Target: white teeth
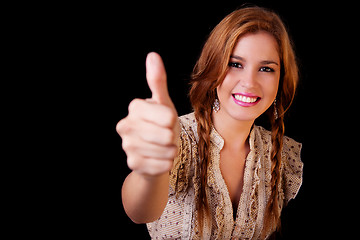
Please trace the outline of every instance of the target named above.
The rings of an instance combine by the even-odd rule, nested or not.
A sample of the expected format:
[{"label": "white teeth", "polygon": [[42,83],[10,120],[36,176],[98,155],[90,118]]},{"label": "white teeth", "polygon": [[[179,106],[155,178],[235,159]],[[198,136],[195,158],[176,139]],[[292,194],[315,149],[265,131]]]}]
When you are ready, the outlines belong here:
[{"label": "white teeth", "polygon": [[248,103],[252,103],[256,102],[257,98],[258,97],[248,97],[241,95],[234,95],[234,98],[237,100]]}]

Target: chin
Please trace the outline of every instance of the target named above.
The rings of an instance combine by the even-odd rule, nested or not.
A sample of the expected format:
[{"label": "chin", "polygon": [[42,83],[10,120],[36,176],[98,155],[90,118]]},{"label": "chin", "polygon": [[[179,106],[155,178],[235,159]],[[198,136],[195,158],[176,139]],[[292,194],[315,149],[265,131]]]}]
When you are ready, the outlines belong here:
[{"label": "chin", "polygon": [[229,114],[232,118],[238,121],[255,121],[263,112],[252,111],[244,110],[246,111],[242,111],[236,110],[238,111],[233,111],[230,113]]}]

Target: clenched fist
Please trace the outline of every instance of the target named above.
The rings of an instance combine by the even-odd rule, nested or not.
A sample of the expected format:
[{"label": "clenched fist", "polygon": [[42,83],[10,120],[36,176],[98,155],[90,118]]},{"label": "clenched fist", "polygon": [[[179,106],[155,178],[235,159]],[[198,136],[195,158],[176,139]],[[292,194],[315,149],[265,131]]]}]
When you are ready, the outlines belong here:
[{"label": "clenched fist", "polygon": [[179,135],[179,125],[177,112],[170,98],[167,87],[167,80],[165,68],[161,58],[157,53],[152,52],[148,54],[146,61],[146,76],[148,85],[152,93],[152,99],[134,99],[129,105],[129,111],[128,116],[118,122],[116,129],[122,140],[122,146],[127,156],[127,163],[130,169],[139,174],[146,176],[157,176],[170,171],[173,164],[173,160],[177,153],[177,143]]}]

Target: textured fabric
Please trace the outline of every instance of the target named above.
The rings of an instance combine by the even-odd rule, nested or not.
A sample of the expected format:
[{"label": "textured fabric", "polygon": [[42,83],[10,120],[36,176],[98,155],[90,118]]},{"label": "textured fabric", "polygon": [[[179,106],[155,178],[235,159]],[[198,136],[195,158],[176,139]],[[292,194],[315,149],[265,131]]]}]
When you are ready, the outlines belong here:
[{"label": "textured fabric", "polygon": [[[220,170],[220,152],[225,142],[213,127],[211,134],[210,161],[208,168],[208,185],[206,190],[212,219],[210,227],[209,220],[205,220],[202,239],[259,239],[261,233],[267,200],[270,196],[271,168],[271,132],[259,126],[254,126],[250,134],[250,151],[246,159],[245,165],[243,191],[239,202],[235,222],[233,216],[233,209],[228,190]],[[197,148],[198,137],[197,132],[197,124],[193,113],[179,117],[181,128],[179,153],[170,174],[169,199],[162,216],[157,220],[147,225],[151,239],[200,239],[195,204],[199,191],[199,160]],[[288,137],[284,137],[282,153],[282,159],[280,189],[280,208],[296,196],[302,183],[303,164],[300,159],[301,144]]]}]

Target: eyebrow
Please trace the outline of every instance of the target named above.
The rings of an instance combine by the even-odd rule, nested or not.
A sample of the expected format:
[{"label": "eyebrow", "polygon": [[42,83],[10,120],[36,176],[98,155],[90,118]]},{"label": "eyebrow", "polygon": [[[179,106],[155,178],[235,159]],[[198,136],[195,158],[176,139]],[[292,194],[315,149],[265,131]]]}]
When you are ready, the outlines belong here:
[{"label": "eyebrow", "polygon": [[[276,61],[270,60],[264,60],[259,63],[263,64],[267,64],[265,65],[272,64],[279,65]],[[246,62],[246,60],[244,58],[237,55],[231,55],[230,57],[235,59],[239,59],[238,60]]]}]

